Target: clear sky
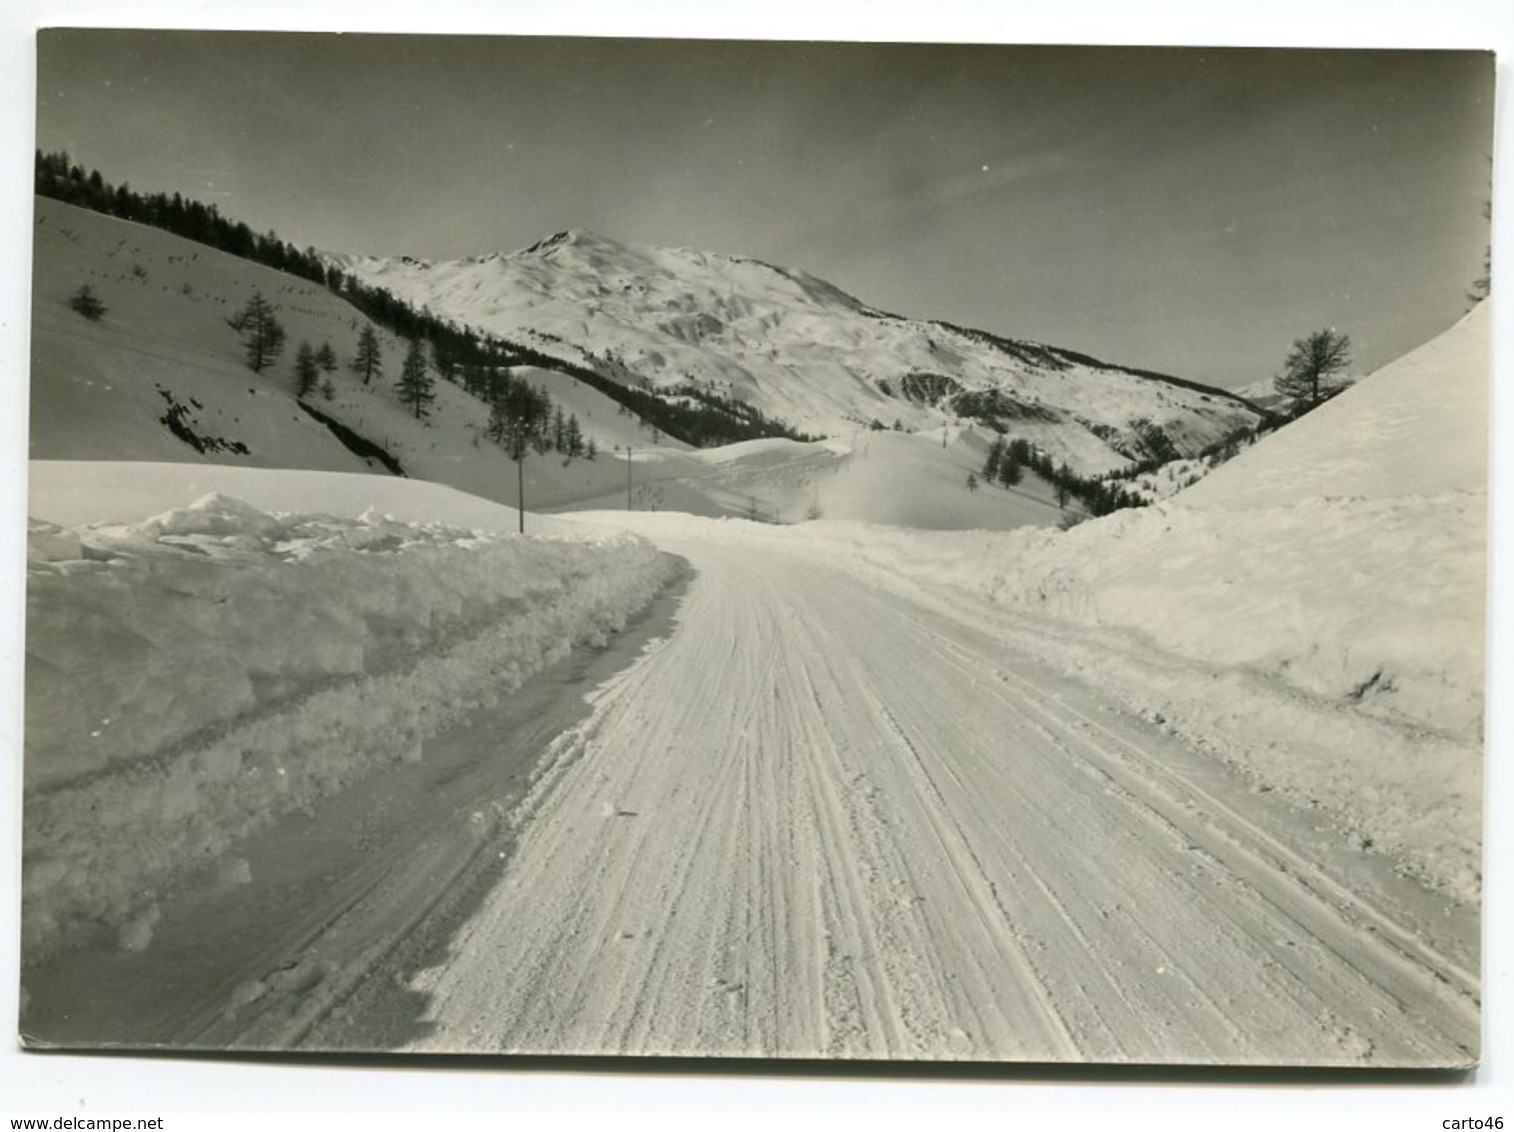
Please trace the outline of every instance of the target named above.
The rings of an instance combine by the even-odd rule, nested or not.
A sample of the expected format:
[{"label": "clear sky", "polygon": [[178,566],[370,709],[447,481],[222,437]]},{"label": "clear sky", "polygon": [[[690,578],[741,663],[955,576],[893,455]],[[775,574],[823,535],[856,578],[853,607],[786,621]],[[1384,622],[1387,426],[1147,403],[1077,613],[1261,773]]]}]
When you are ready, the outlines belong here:
[{"label": "clear sky", "polygon": [[61,31],[40,38],[37,142],[141,190],[179,190],[295,243],[334,250],[447,258],[519,248],[561,228],[585,227],[619,239],[750,255],[813,272],[883,309],[966,324],[1226,386],[1275,373],[1293,338],[1327,324],[1353,335],[1360,370],[1387,362],[1448,326],[1466,307],[1465,290],[1482,271],[1492,143],[1492,56],[1455,52],[963,47],[848,44]]}]

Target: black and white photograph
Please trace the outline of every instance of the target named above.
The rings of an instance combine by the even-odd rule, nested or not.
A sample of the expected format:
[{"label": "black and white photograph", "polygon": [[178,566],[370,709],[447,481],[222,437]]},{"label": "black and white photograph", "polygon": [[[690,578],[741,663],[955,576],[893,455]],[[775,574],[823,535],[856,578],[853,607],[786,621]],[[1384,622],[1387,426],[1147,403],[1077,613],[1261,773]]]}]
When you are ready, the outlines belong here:
[{"label": "black and white photograph", "polygon": [[1484,788],[1495,56],[1474,48],[1218,47],[51,27],[37,32],[27,429],[19,1041],[32,1049],[1469,1071],[1483,1059]]}]

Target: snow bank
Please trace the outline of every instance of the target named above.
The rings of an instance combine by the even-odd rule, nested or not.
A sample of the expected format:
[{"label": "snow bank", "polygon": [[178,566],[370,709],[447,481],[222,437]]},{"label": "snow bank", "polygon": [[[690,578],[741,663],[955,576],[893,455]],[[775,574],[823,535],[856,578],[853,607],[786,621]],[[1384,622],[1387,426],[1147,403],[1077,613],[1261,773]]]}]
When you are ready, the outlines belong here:
[{"label": "snow bank", "polygon": [[1485,496],[1465,491],[1420,500],[1308,500],[1298,505],[1233,513],[1165,506],[1070,532],[1065,539],[1026,547],[1016,560],[978,578],[978,588],[995,601],[1138,631],[1166,649],[1215,663],[1255,668],[1315,697],[1467,737],[1480,733],[1483,709]]},{"label": "snow bank", "polygon": [[44,953],[73,925],[99,921],[119,930],[123,947],[143,947],[151,935],[155,893],[277,815],[306,806],[380,763],[420,757],[423,741],[466,713],[490,704],[577,644],[601,642],[671,579],[677,564],[644,541],[628,534],[541,541],[376,516],[276,515],[214,493],[189,506],[130,524],[67,528],[34,520],[29,531],[25,791],[24,932],[29,959]]}]

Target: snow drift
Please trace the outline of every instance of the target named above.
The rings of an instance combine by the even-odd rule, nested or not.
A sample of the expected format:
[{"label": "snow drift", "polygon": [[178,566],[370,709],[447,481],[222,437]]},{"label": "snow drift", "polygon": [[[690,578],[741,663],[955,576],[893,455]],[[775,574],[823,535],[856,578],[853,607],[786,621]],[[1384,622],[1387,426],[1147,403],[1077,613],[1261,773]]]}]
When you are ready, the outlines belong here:
[{"label": "snow drift", "polygon": [[472,710],[487,706],[578,643],[601,643],[673,577],[676,562],[635,536],[586,534],[578,539],[521,539],[436,524],[399,522],[370,512],[356,519],[314,514],[271,514],[224,495],[215,495],[137,523],[66,528],[34,519],[29,530],[24,928],[28,958],[40,957],[76,926],[99,922],[119,931],[123,947],[141,947],[150,939],[157,892],[184,872],[210,860],[246,833],[341,787],[375,765],[419,757],[425,740]]}]

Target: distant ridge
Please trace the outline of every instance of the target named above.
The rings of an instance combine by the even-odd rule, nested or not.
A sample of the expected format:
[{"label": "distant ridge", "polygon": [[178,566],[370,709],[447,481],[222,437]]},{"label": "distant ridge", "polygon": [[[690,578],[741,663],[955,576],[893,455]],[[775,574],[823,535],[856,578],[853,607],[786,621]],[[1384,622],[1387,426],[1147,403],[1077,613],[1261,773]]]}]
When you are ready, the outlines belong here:
[{"label": "distant ridge", "polygon": [[668,398],[715,399],[743,405],[810,435],[845,436],[862,429],[894,428],[917,432],[965,422],[1024,441],[1081,476],[1100,476],[1148,460],[1153,429],[1181,456],[1194,456],[1251,430],[1266,414],[1245,397],[1186,378],[1110,362],[1064,347],[1020,340],[939,320],[916,319],[875,308],[823,278],[751,257],[624,242],[586,229],[565,229],[514,251],[433,263],[404,258],[333,256],[331,266],[464,326],[559,353],[603,378]]}]

